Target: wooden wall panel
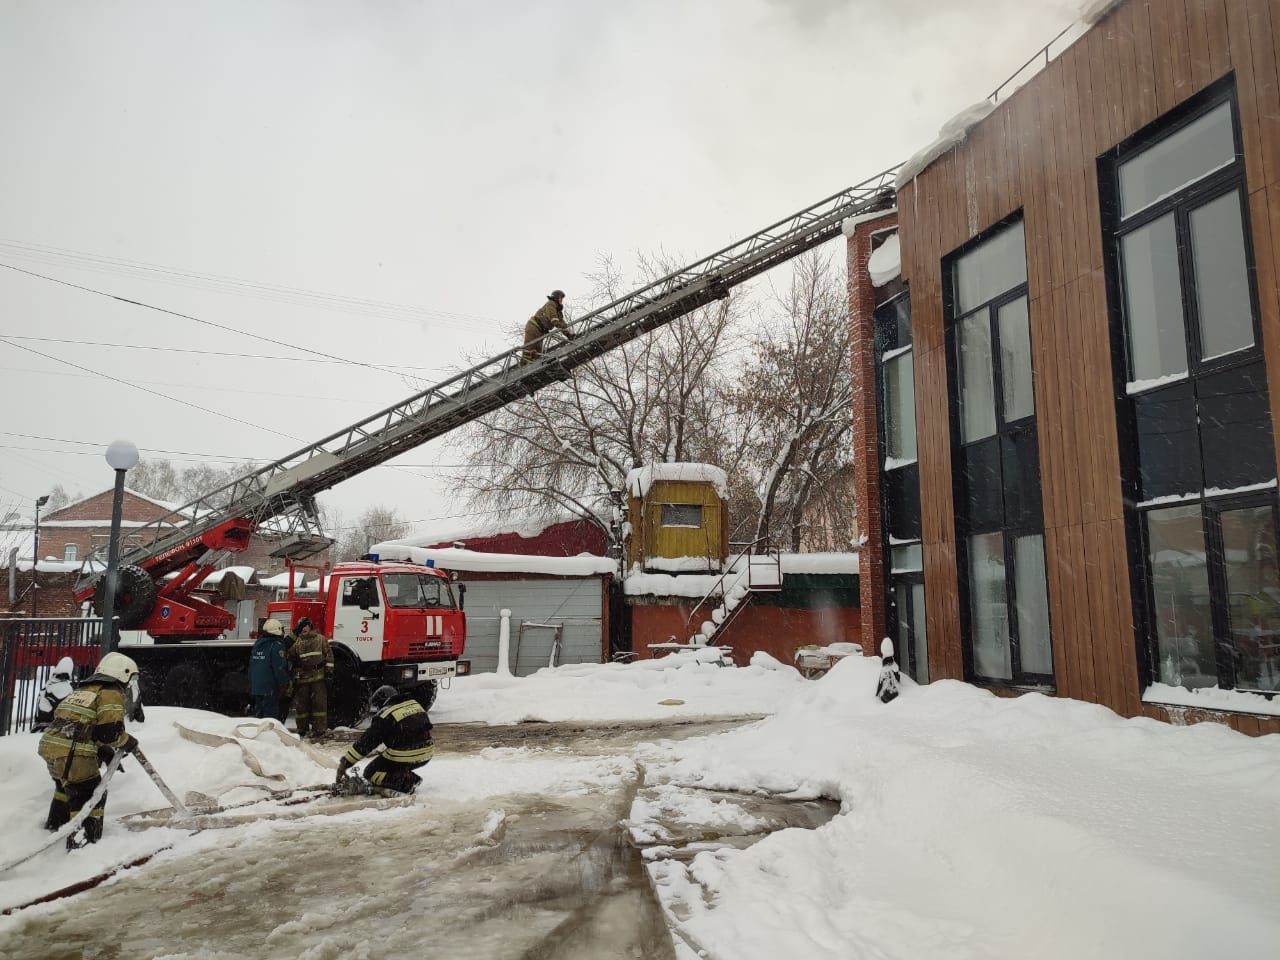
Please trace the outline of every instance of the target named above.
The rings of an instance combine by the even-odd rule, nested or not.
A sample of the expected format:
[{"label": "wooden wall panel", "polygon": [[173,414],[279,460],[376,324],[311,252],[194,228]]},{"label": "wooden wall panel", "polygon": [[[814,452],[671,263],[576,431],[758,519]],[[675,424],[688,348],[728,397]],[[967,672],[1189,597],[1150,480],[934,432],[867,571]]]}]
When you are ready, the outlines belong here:
[{"label": "wooden wall panel", "polygon": [[[960,146],[947,152],[899,193],[904,278],[911,284],[915,331],[930,671],[937,677],[962,677],[948,389],[942,302],[942,258],[1019,209],[1024,221],[1054,659],[1059,693],[1105,704],[1124,714],[1168,718],[1162,708],[1141,704],[1119,463],[1097,158],[1196,92],[1234,70],[1240,106],[1263,331],[1275,423],[1280,424],[1280,82],[1280,8],[1271,0],[1126,0],[994,111]],[[1280,728],[1280,721],[1242,719],[1232,724],[1252,732]]]}]

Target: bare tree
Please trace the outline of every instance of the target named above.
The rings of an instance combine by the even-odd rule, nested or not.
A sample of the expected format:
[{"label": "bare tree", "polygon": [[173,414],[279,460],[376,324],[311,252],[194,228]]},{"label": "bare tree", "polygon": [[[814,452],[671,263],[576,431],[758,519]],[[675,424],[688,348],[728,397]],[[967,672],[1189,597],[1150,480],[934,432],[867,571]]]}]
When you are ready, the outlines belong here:
[{"label": "bare tree", "polygon": [[178,495],[178,478],[174,466],[170,461],[159,459],[142,459],[127,475],[127,484],[130,489],[158,500],[174,500]]},{"label": "bare tree", "polygon": [[45,509],[50,514],[66,506],[73,501],[73,497],[69,494],[61,484],[56,484],[49,493],[49,499]]},{"label": "bare tree", "polygon": [[[593,520],[608,532],[610,525],[609,492],[621,489],[628,471],[651,462],[721,462],[728,414],[728,386],[723,372],[740,302],[734,295],[694,311],[651,335],[637,339],[574,371],[567,381],[544,388],[535,397],[515,402],[473,424],[456,441],[469,469],[457,479],[475,506],[553,517],[567,513]],[[595,302],[609,302],[630,287],[611,261],[605,260],[591,278]],[[670,271],[667,264],[642,259],[640,272],[651,280]]]},{"label": "bare tree", "polygon": [[341,514],[335,512],[329,515],[333,525],[328,528],[337,539],[333,549],[333,556],[336,561],[357,559],[368,554],[373,544],[389,540],[400,539],[408,534],[411,525],[400,517],[394,508],[378,505],[367,509],[361,514],[357,523],[349,526],[343,524]]},{"label": "bare tree", "polygon": [[[825,516],[825,522],[852,526],[851,437],[852,375],[844,278],[828,256],[816,251],[797,258],[789,287],[765,307],[749,363],[735,391],[737,419],[746,454],[740,468],[751,476],[757,499],[754,539],[778,539],[794,551],[806,541],[806,524]],[[825,535],[807,539],[839,543],[841,538]]]}]

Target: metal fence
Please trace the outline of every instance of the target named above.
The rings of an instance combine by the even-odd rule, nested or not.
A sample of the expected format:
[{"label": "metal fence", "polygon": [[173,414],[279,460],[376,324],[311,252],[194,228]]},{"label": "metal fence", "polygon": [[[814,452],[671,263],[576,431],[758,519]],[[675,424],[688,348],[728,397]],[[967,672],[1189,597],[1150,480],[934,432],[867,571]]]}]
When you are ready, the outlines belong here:
[{"label": "metal fence", "polygon": [[76,666],[76,677],[86,677],[98,663],[103,629],[103,620],[78,618],[49,618],[45,619],[0,619],[0,735],[30,730],[35,718],[37,701],[54,668],[63,657],[70,657]]}]

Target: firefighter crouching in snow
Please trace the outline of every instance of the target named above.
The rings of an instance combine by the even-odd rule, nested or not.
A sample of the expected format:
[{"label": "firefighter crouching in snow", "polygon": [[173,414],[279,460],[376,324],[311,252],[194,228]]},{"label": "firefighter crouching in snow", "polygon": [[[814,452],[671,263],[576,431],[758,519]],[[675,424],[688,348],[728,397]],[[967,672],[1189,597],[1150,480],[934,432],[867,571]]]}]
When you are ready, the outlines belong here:
[{"label": "firefighter crouching in snow", "polygon": [[326,680],[332,677],[334,670],[334,659],[328,639],[315,629],[309,617],[302,617],[295,627],[296,640],[287,653],[293,669],[294,704],[298,736],[322,737],[327,731],[327,697]]},{"label": "firefighter crouching in snow", "polygon": [[412,689],[400,693],[388,684],[378,688],[371,697],[370,703],[373,713],[369,728],[344,754],[339,764],[336,783],[339,788],[343,788],[349,768],[381,745],[385,745],[383,752],[365,767],[365,777],[372,786],[412,794],[422,780],[414,770],[427,764],[433,755],[432,725],[427,713],[436,696],[436,681],[427,681]]},{"label": "firefighter crouching in snow", "polygon": [[[44,759],[55,786],[46,824],[48,830],[55,831],[74,818],[91,798],[101,781],[99,766],[110,762],[116,750],[131,752],[139,742],[125,731],[125,687],[139,671],[132,658],[112,651],[102,658],[95,673],[59,704],[38,748],[39,755]],[[84,839],[91,844],[101,838],[106,797],[105,791],[84,823]],[[77,846],[72,836],[67,841],[68,849]]]}]

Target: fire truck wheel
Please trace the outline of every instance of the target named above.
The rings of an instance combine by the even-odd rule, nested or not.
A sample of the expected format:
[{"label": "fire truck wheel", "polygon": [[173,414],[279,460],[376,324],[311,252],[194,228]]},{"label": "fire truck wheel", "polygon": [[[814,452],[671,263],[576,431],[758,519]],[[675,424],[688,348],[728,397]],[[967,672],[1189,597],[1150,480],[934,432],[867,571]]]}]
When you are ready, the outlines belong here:
[{"label": "fire truck wheel", "polygon": [[194,663],[183,663],[171,668],[165,676],[164,683],[164,703],[198,709],[209,709],[211,702],[211,695],[208,678],[204,670]]},{"label": "fire truck wheel", "polygon": [[[118,567],[115,612],[120,618],[121,629],[137,629],[143,626],[155,605],[157,597],[156,585],[148,573],[137,565],[128,564]],[[93,601],[93,610],[100,616],[104,616],[105,592],[106,585],[104,576],[96,583]]]},{"label": "fire truck wheel", "polygon": [[357,657],[344,648],[334,646],[335,668],[334,677],[330,685],[328,717],[331,726],[354,726],[365,716],[368,694],[365,684],[360,680],[359,661]]}]

